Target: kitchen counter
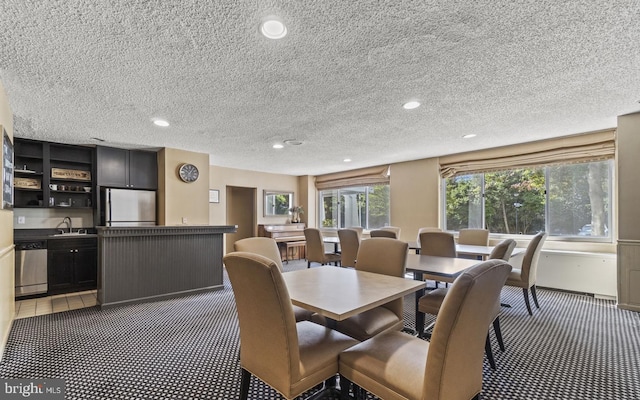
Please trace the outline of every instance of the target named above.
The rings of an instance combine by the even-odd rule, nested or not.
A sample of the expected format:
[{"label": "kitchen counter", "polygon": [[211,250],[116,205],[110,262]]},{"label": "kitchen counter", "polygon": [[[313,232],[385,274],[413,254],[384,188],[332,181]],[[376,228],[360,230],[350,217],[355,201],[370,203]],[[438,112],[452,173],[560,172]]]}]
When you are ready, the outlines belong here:
[{"label": "kitchen counter", "polygon": [[103,308],[117,305],[157,300],[186,294],[219,289],[223,287],[223,234],[236,232],[237,226],[222,226],[187,225],[179,226],[101,227],[97,227],[99,255],[98,284],[98,301]]},{"label": "kitchen counter", "polygon": [[14,230],[14,242],[53,240],[57,239],[80,238],[78,239],[87,238],[93,238],[97,237],[96,229],[91,228],[80,228],[80,230],[86,230],[87,234],[77,234],[77,229],[74,229],[74,234],[57,235],[60,233],[60,229],[18,229]]}]

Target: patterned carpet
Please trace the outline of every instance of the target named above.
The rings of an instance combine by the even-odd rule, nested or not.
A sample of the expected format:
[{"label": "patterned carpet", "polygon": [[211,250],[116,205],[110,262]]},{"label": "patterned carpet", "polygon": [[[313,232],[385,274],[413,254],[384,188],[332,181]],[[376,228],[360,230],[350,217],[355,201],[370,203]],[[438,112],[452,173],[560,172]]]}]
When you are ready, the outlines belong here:
[{"label": "patterned carpet", "polygon": [[[0,377],[13,379],[58,378],[66,380],[67,399],[237,399],[240,377],[238,362],[238,328],[232,291],[225,276],[225,290],[170,300],[115,308],[102,311],[96,307],[16,320],[13,325],[4,358],[0,365]],[[503,310],[501,318],[506,349],[503,354],[493,342],[497,368],[493,371],[485,360],[483,399],[629,399],[640,399],[640,314],[616,309],[615,303],[585,296],[540,289],[539,298],[542,309],[534,311],[533,318],[527,315],[520,289],[504,288],[501,300],[514,306]],[[279,399],[280,395],[253,378],[250,399]],[[406,326],[413,327],[413,300],[405,301]],[[306,267],[305,262],[291,262],[285,268],[289,270]]]}]

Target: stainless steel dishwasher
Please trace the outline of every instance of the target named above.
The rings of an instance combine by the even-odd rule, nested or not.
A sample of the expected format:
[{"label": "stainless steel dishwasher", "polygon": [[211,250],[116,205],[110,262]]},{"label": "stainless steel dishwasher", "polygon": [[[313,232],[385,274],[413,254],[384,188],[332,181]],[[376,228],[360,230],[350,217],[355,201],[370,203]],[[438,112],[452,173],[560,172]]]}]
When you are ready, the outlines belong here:
[{"label": "stainless steel dishwasher", "polygon": [[47,277],[47,250],[46,241],[22,241],[16,242],[15,263],[15,296],[18,297],[46,293],[48,290]]}]

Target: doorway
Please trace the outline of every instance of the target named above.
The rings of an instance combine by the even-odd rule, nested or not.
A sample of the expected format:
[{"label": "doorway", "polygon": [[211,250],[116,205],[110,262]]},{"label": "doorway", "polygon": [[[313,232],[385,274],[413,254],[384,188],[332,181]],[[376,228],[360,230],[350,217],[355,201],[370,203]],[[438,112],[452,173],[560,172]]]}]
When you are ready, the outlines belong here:
[{"label": "doorway", "polygon": [[233,244],[238,240],[249,237],[254,237],[257,233],[257,217],[256,213],[257,201],[256,192],[257,194],[257,188],[226,186],[226,219],[228,225],[237,225],[237,232],[232,234],[226,234],[226,253],[232,252],[234,248]]}]

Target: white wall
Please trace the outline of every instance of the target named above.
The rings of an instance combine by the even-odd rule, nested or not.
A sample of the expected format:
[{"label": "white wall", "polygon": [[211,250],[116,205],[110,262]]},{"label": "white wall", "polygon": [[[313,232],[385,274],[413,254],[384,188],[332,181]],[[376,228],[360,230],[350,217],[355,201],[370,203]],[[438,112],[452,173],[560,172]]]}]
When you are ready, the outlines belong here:
[{"label": "white wall", "polygon": [[[0,360],[4,354],[4,350],[15,312],[14,275],[14,261],[15,253],[13,245],[13,211],[0,209]],[[0,124],[5,130],[11,139],[13,137],[13,115],[2,83],[0,81]],[[3,165],[2,155],[0,150],[0,165]]]}]

